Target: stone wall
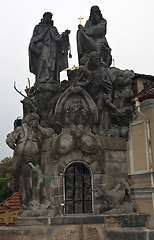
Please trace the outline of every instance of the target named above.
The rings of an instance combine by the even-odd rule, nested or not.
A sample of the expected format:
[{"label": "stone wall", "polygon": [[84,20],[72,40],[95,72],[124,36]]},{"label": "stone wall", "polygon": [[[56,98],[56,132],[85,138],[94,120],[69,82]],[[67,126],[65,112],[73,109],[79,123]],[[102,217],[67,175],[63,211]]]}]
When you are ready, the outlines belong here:
[{"label": "stone wall", "polygon": [[[67,166],[71,163],[76,162],[82,162],[88,165],[91,170],[92,175],[93,203],[93,213],[98,213],[102,203],[101,198],[97,199],[96,194],[102,189],[112,190],[118,183],[119,179],[123,178],[127,178],[127,174],[126,151],[126,141],[120,138],[106,137],[101,137],[102,152],[100,156],[91,154],[84,154],[79,150],[73,151],[67,155],[63,155],[57,162],[52,162],[52,169],[48,168],[46,175],[49,175],[49,170],[54,176],[54,180],[52,180],[48,189],[50,189],[50,197],[52,201],[53,206],[58,207],[64,204],[64,184],[65,170]],[[64,212],[63,206],[59,208],[62,215]]]}]

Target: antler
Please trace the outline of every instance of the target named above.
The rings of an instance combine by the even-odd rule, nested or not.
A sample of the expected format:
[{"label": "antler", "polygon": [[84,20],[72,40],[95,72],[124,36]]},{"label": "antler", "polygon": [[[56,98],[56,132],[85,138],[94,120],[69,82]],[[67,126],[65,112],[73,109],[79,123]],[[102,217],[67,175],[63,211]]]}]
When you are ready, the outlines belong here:
[{"label": "antler", "polygon": [[19,91],[16,87],[16,82],[14,82],[14,89],[21,95],[25,98],[27,97],[25,95],[20,92],[22,91]]},{"label": "antler", "polygon": [[[29,78],[27,78],[28,79],[28,93],[27,96],[31,96],[34,95],[36,91],[34,89],[33,92],[30,91],[32,90],[32,87],[30,86],[30,79]],[[31,92],[31,93],[30,92]]]},{"label": "antler", "polygon": [[31,88],[30,85],[30,80],[31,79],[27,78],[28,80],[28,84],[29,90]]}]

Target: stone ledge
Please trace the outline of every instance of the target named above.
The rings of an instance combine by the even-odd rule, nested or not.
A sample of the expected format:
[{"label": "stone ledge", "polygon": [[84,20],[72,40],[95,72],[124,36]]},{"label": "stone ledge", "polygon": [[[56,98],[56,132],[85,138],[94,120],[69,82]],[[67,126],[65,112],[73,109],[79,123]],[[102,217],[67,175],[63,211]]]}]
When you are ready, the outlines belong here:
[{"label": "stone ledge", "polygon": [[118,239],[124,240],[122,239],[131,240],[141,240],[145,239],[146,240],[150,240],[154,239],[154,229],[139,228],[135,229],[130,228],[118,229],[113,229],[109,228],[111,229],[105,229],[104,231],[105,239],[108,240],[120,240]]},{"label": "stone ledge", "polygon": [[113,216],[105,215],[84,215],[86,216],[81,215],[77,215],[58,217],[41,217],[43,218],[37,217],[39,218],[33,217],[18,217],[16,220],[16,225],[19,226],[42,225],[72,225],[91,224],[103,224],[103,227],[109,227],[107,228],[118,227],[118,228],[125,227],[145,227],[147,219],[147,215],[146,214],[142,214],[132,213],[134,214],[129,214],[111,215]]}]

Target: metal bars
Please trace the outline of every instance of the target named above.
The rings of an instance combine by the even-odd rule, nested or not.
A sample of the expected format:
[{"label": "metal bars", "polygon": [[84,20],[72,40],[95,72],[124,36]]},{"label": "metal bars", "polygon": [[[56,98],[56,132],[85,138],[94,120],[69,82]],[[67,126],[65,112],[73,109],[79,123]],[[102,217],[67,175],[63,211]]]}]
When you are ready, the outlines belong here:
[{"label": "metal bars", "polygon": [[65,214],[81,214],[92,213],[92,192],[91,177],[91,173],[87,166],[82,162],[74,162],[67,167],[65,171],[64,177],[64,181],[65,185],[64,184],[65,190]]}]

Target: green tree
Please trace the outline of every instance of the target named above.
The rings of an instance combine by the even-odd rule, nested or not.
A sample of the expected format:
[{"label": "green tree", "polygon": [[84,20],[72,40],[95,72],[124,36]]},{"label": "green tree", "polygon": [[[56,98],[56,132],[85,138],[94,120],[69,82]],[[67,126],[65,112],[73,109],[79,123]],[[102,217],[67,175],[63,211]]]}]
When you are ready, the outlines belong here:
[{"label": "green tree", "polygon": [[9,189],[7,185],[12,173],[12,157],[7,157],[2,160],[1,159],[0,166],[0,202],[4,201],[6,199],[12,195],[12,191]]}]

